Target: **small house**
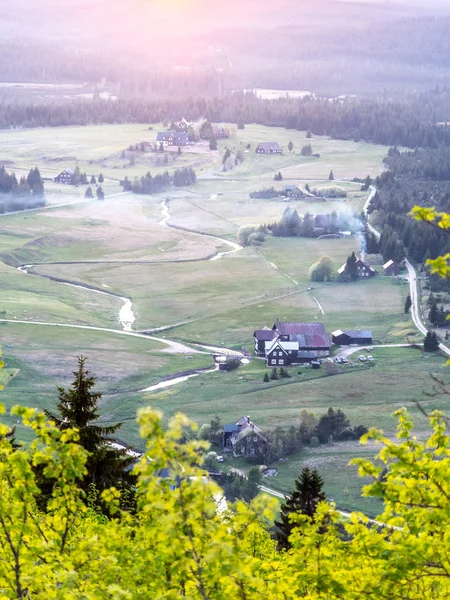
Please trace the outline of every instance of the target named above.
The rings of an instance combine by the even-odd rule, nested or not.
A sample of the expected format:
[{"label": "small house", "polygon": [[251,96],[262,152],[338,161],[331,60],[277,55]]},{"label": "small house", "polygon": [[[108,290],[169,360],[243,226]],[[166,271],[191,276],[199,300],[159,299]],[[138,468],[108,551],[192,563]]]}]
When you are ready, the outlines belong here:
[{"label": "small house", "polygon": [[[367,278],[377,276],[378,272],[359,258],[357,258],[355,264],[358,274],[358,278]],[[343,275],[346,267],[346,263],[338,269],[338,275]]]},{"label": "small house", "polygon": [[383,266],[384,271],[384,275],[390,276],[393,275],[397,275],[401,272],[401,267],[396,263],[392,260],[387,261]]},{"label": "small house", "polygon": [[71,169],[67,168],[65,168],[61,173],[54,178],[54,182],[59,183],[71,185],[72,183],[74,173]]},{"label": "small house", "polygon": [[249,416],[245,416],[240,418],[235,424],[225,424],[223,430],[223,445],[224,449],[232,450],[235,456],[252,456],[265,455],[268,443],[267,439],[259,428],[251,421]]},{"label": "small house", "polygon": [[256,354],[264,356],[265,354],[265,344],[267,341],[271,341],[277,338],[277,333],[273,330],[265,326],[262,330],[256,330],[253,335],[254,339],[254,345]]},{"label": "small house", "polygon": [[293,184],[289,184],[285,185],[285,192],[284,192],[287,197],[295,199],[302,199],[306,197],[307,196],[303,190],[297,185]]},{"label": "small house", "polygon": [[278,143],[279,142],[260,142],[256,148],[256,153],[261,154],[282,154],[283,152],[282,148],[281,147]]},{"label": "small house", "polygon": [[267,366],[277,367],[282,366],[288,366],[297,360],[297,354],[299,350],[299,346],[298,342],[281,341],[278,339],[271,341],[265,343],[265,353]]},{"label": "small house", "polygon": [[164,147],[165,145],[170,146],[186,146],[188,142],[188,136],[186,132],[177,132],[169,131],[167,132],[158,132],[157,137],[157,143],[162,143]]},{"label": "small house", "polygon": [[211,126],[213,136],[217,139],[226,139],[230,137],[230,131],[226,128],[222,126],[214,125]]},{"label": "small house", "polygon": [[371,345],[373,340],[372,336],[372,332],[369,330],[341,330],[339,329],[331,333],[332,338],[332,342],[336,345],[342,346],[349,345]]}]

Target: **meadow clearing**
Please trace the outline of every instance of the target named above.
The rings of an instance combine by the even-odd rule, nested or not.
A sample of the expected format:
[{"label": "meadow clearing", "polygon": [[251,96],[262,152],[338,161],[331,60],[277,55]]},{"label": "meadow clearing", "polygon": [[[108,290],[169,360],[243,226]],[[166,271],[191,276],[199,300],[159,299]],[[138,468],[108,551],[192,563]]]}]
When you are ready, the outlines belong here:
[{"label": "meadow clearing", "polygon": [[[120,334],[120,298],[66,285],[61,280],[84,285],[132,300],[135,332],[170,326],[160,337],[188,344],[208,344],[252,350],[252,331],[277,320],[322,321],[329,332],[337,328],[371,328],[376,343],[403,343],[421,340],[408,315],[402,313],[408,285],[384,276],[351,284],[309,282],[308,268],[322,256],[330,256],[337,270],[352,251],[359,252],[360,242],[356,236],[336,239],[275,238],[269,235],[261,246],[244,248],[211,261],[216,253],[231,250],[226,241],[236,242],[240,226],[277,222],[288,205],[300,213],[360,213],[368,194],[347,179],[379,174],[387,147],[323,138],[306,139],[306,133],[251,125],[220,142],[218,151],[210,151],[205,143],[177,154],[176,148],[168,152],[168,166],[157,153],[139,153],[131,165],[130,156],[121,152],[131,144],[155,139],[158,126],[110,125],[0,132],[4,156],[13,162],[7,167],[19,173],[37,165],[44,176],[52,177],[64,168],[78,166],[89,175],[103,173],[106,201],[93,200],[30,213],[0,217],[0,322],[0,341],[8,368],[16,371],[1,396],[7,407],[18,402],[51,409],[56,403],[56,386],[69,384],[77,355],[86,354],[103,395],[101,410],[103,422],[124,421],[120,436],[126,442],[141,447],[134,417],[138,408],[150,404],[163,410],[166,419],[181,409],[201,425],[217,413],[225,423],[248,413],[262,428],[295,424],[303,407],[320,414],[330,406],[343,408],[354,424],[379,425],[394,432],[393,409],[412,402],[409,384],[418,395],[429,385],[429,372],[441,373],[443,361],[440,357],[425,358],[419,351],[380,349],[374,368],[340,369],[337,375],[298,369],[290,380],[263,385],[264,362],[258,359],[232,373],[207,373],[157,392],[138,392],[169,375],[211,365],[211,355],[169,352],[162,342]],[[304,462],[317,460],[330,496],[357,507],[360,486],[353,474],[345,475],[345,488],[340,485],[339,475],[350,454],[358,452],[356,443],[306,450],[280,467],[276,482],[282,491],[287,490]],[[148,197],[120,193],[119,179],[190,165],[197,171],[197,184]],[[273,186],[277,189],[294,182],[321,190],[337,186],[347,192],[347,198],[318,202],[249,199],[250,192]],[[49,205],[83,200],[85,188],[47,184]],[[257,142],[276,140],[286,149],[283,156],[261,156],[253,153]],[[243,151],[244,161],[227,172],[221,171],[224,148]],[[112,331],[50,327],[41,322],[104,328]],[[309,141],[320,158],[300,156],[300,148]],[[167,227],[164,221],[163,202],[171,216],[167,223],[193,232]],[[381,257],[373,256],[370,263],[381,271]],[[16,267],[33,264],[27,275]],[[279,171],[283,176],[281,183],[272,180]],[[290,140],[295,144],[292,154],[286,148]],[[327,181],[332,168],[336,180]]]}]

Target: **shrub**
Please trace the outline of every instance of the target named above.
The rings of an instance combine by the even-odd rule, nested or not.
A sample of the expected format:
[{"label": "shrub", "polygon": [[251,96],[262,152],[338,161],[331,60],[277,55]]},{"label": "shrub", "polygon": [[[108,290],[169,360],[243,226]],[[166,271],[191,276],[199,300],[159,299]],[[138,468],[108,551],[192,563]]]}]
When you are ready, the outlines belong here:
[{"label": "shrub", "polygon": [[270,381],[268,373],[266,372],[263,379],[264,382],[267,383]]},{"label": "shrub", "polygon": [[319,440],[317,436],[312,436],[310,439],[310,446],[314,448],[318,447],[320,444]]}]

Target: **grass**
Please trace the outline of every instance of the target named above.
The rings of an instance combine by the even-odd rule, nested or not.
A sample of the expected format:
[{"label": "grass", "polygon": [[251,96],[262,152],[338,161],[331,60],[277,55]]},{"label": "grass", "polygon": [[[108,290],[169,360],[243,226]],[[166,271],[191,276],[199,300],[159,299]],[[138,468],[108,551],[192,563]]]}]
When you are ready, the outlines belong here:
[{"label": "grass", "polygon": [[[216,261],[204,260],[226,247],[218,240],[161,226],[161,201],[168,198],[173,224],[234,240],[241,226],[278,221],[287,205],[295,206],[300,213],[360,212],[367,196],[358,185],[342,179],[379,174],[386,147],[316,137],[306,140],[306,133],[251,125],[220,142],[217,153],[202,147],[169,153],[169,166],[162,164],[162,156],[151,153],[137,155],[134,167],[121,151],[134,143],[156,139],[157,124],[152,131],[142,125],[109,125],[0,132],[0,140],[18,175],[37,164],[44,176],[52,177],[65,167],[78,166],[89,175],[104,173],[106,195],[119,192],[119,179],[189,165],[197,169],[197,185],[152,196],[125,195],[30,214],[3,216],[0,222],[0,318],[118,327],[119,300],[20,272],[14,266],[39,263],[34,272],[75,281],[132,298],[137,330],[183,323],[160,335],[172,339],[252,349],[252,332],[279,319],[285,320],[323,321],[328,332],[338,328],[371,328],[377,342],[399,342],[420,338],[403,310],[407,287],[381,275],[373,280],[348,284],[310,284],[307,271],[322,256],[331,256],[336,270],[352,251],[359,252],[359,240],[354,237],[331,240],[268,237],[262,246],[247,248]],[[390,414],[399,406],[407,404],[419,418],[419,427],[426,427],[413,402],[429,384],[429,372],[442,373],[443,360],[406,349],[374,350],[375,366],[339,367],[337,376],[303,367],[292,370],[292,378],[264,384],[265,363],[258,359],[232,373],[212,372],[155,392],[138,392],[168,375],[211,364],[210,356],[174,354],[155,341],[103,332],[14,323],[0,325],[0,337],[9,370],[18,371],[1,396],[8,406],[18,402],[54,410],[58,385],[69,386],[77,355],[86,354],[103,396],[100,411],[104,423],[123,421],[121,439],[142,449],[135,420],[137,408],[149,404],[163,411],[165,419],[182,410],[201,425],[217,413],[228,423],[247,413],[264,429],[298,423],[303,407],[320,414],[330,406],[341,407],[355,424],[382,425],[391,436],[396,426]],[[303,464],[317,464],[325,480],[327,493],[345,507],[360,507],[360,481],[345,466],[350,456],[363,452],[354,442],[306,450],[279,466],[279,475],[266,483],[287,492]],[[278,201],[248,198],[252,191],[273,186],[279,189],[291,181],[314,188],[340,187],[348,192],[346,198],[324,202]],[[84,197],[84,189],[47,182],[49,204],[68,202]],[[258,142],[276,139],[285,149],[284,156],[259,156],[253,152]],[[244,152],[244,162],[223,174],[221,159],[226,147]],[[309,141],[320,158],[300,156],[300,148]],[[284,175],[281,183],[272,179],[279,170]],[[337,181],[326,180],[332,168]],[[443,406],[441,398],[426,406]],[[287,146],[292,139],[295,151],[289,154]],[[25,435],[19,426],[18,437]]]}]

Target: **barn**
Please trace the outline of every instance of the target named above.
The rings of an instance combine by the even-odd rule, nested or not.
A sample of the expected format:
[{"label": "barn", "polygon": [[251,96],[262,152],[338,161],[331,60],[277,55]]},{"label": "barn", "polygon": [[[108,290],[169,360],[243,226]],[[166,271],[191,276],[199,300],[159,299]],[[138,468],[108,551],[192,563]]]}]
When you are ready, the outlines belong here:
[{"label": "barn", "polygon": [[282,154],[283,152],[282,148],[281,147],[278,143],[279,142],[260,142],[256,148],[256,153],[261,154]]},{"label": "barn", "polygon": [[390,276],[399,274],[401,270],[401,267],[392,260],[387,261],[383,266],[384,271],[384,275]]},{"label": "barn", "polygon": [[333,344],[341,346],[346,345],[368,345],[372,344],[372,332],[369,330],[341,330],[339,329],[331,333],[332,340]]},{"label": "barn", "polygon": [[72,184],[73,176],[74,174],[72,170],[68,168],[65,168],[61,173],[54,178],[54,182],[59,183],[68,184],[68,185]]}]

